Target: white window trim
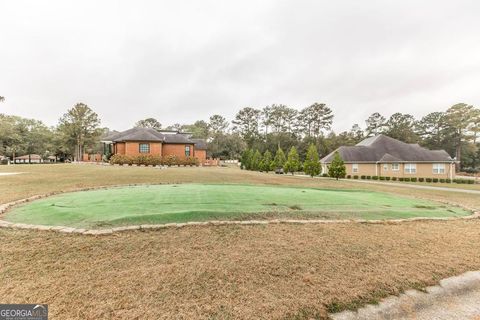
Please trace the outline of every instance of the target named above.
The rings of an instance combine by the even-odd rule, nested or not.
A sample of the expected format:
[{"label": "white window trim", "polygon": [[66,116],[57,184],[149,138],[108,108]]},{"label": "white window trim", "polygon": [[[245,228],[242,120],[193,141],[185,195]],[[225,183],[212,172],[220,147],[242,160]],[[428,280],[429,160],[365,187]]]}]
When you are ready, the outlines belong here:
[{"label": "white window trim", "polygon": [[[396,172],[400,171],[400,164],[398,163],[392,163],[391,168],[392,168],[391,170]],[[394,165],[398,166],[396,167],[398,168],[394,168]]]},{"label": "white window trim", "polygon": [[383,164],[383,171],[388,171],[388,166],[389,168],[388,164]]},{"label": "white window trim", "polygon": [[355,164],[352,164],[352,173],[358,173],[359,171],[359,165],[357,163],[353,163]]},{"label": "white window trim", "polygon": [[[406,163],[404,166],[404,173],[407,174],[416,174],[417,172],[416,167],[416,163]],[[408,171],[407,169],[408,166]]]},{"label": "white window trim", "polygon": [[[139,153],[142,154],[146,154],[150,153],[150,143],[139,143]],[[142,145],[147,146],[147,150],[146,152],[142,151]]]},{"label": "white window trim", "polygon": [[[444,163],[434,163],[432,166],[432,170],[433,174],[445,174],[446,172],[446,168]],[[437,169],[436,167],[437,165]]]}]

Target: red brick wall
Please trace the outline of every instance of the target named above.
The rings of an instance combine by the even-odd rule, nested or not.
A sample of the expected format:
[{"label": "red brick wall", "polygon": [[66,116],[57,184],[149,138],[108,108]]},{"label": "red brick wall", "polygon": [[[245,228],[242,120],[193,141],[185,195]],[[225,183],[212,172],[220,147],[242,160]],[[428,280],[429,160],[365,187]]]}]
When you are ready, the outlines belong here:
[{"label": "red brick wall", "polygon": [[125,153],[125,143],[121,142],[115,144],[116,151],[113,153],[120,154],[124,155]]},{"label": "red brick wall", "polygon": [[194,145],[192,144],[163,144],[162,151],[162,156],[175,155],[179,158],[185,158],[185,146],[188,145],[190,146],[190,156],[193,157],[195,156],[194,149]]},{"label": "red brick wall", "polygon": [[197,160],[199,160],[201,164],[205,162],[206,158],[206,150],[195,150],[194,158],[195,157],[199,159]]},{"label": "red brick wall", "polygon": [[162,144],[159,142],[126,142],[125,145],[125,154],[128,155],[138,155],[140,154],[139,149],[139,144],[144,143],[149,143],[150,145],[150,153],[148,154],[156,155],[160,155],[162,151]]}]

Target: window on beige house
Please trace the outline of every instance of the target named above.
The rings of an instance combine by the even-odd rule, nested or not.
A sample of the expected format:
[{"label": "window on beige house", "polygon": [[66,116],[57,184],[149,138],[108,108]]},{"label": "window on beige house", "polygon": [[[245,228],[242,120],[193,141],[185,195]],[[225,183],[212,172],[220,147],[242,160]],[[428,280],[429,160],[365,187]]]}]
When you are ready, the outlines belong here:
[{"label": "window on beige house", "polygon": [[398,163],[394,163],[391,165],[392,171],[399,171],[400,167]]},{"label": "window on beige house", "polygon": [[146,143],[140,143],[139,146],[139,153],[150,153],[150,144]]},{"label": "window on beige house", "polygon": [[388,164],[383,164],[383,171],[388,171]]},{"label": "window on beige house", "polygon": [[416,172],[416,164],[412,163],[406,163],[404,168],[404,172],[407,174],[415,174]]},{"label": "window on beige house", "polygon": [[436,163],[434,164],[433,165],[433,174],[444,174],[445,172],[445,164],[441,163]]},{"label": "window on beige house", "polygon": [[357,165],[359,164],[352,164],[352,173],[358,173],[359,166]]}]

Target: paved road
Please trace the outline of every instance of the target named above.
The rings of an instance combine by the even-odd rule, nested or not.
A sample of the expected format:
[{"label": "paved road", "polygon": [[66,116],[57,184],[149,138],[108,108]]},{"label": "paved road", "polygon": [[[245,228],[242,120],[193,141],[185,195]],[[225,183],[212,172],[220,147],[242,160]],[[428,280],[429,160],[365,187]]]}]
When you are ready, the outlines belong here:
[{"label": "paved road", "polygon": [[401,187],[417,189],[435,190],[453,192],[463,193],[476,194],[480,195],[480,190],[463,189],[443,187],[429,186],[418,185],[410,184],[406,184],[391,182],[393,183],[386,182],[370,181],[351,179],[342,179],[342,180],[350,182],[354,182],[370,184],[384,185],[397,187]]},{"label": "paved road", "polygon": [[476,272],[468,272],[459,276],[446,279],[441,281],[439,286],[427,288],[428,293],[424,293],[412,290],[407,292],[397,297],[391,297],[384,300],[378,305],[370,305],[360,309],[356,312],[349,311],[330,315],[333,320],[405,320],[409,319],[422,320],[480,320],[480,272]]}]

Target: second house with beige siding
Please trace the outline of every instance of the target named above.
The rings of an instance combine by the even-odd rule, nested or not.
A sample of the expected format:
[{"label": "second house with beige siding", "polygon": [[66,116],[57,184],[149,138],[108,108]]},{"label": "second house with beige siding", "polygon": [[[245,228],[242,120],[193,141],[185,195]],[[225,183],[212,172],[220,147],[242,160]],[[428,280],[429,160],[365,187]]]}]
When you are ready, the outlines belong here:
[{"label": "second house with beige siding", "polygon": [[327,172],[329,165],[333,159],[335,152],[339,153],[345,163],[346,167],[347,175],[370,176],[430,178],[449,179],[455,179],[455,162],[445,150],[430,150],[422,147],[417,144],[408,144],[384,135],[378,135],[366,139],[354,146],[342,146],[322,159],[323,172]]}]

